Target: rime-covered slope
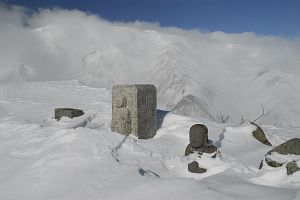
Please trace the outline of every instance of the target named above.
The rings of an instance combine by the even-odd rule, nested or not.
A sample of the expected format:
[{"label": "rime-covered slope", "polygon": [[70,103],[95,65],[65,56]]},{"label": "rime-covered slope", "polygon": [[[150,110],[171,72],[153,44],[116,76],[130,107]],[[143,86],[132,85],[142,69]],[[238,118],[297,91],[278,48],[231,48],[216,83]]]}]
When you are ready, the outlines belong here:
[{"label": "rime-covered slope", "polygon": [[192,75],[188,71],[189,67],[193,66],[193,63],[190,63],[191,60],[186,56],[184,54],[181,49],[175,46],[168,46],[162,53],[159,58],[154,68],[154,76],[150,81],[157,87],[158,103],[160,108],[170,110],[177,113],[197,118],[202,117],[213,119],[212,115],[214,99],[216,95],[213,91],[204,85],[202,79],[194,79]]},{"label": "rime-covered slope", "polygon": [[[296,103],[300,97],[299,90],[300,80],[298,75],[285,73],[280,71],[275,70],[273,71],[266,71],[258,75],[248,82],[248,86],[245,86],[245,89],[239,94],[236,95],[240,100],[244,102],[241,107],[241,104],[237,105],[239,110],[244,110],[246,115],[250,116],[255,120],[255,114],[242,107],[249,107],[254,108],[254,106],[260,104],[264,106],[266,116],[261,119],[263,123],[269,124],[271,123],[279,125],[290,125],[299,126],[298,117],[300,113],[300,104]],[[257,107],[256,112],[259,113],[261,108]]]},{"label": "rime-covered slope", "polygon": [[[299,84],[300,76],[299,66],[300,42],[280,38],[258,36],[252,33],[230,34],[219,32],[206,33],[194,30],[189,31],[172,28],[162,28],[154,24],[137,22],[133,23],[111,23],[94,16],[79,11],[53,10],[42,10],[26,18],[26,13],[14,10],[7,11],[2,9],[1,15],[15,15],[15,19],[21,23],[0,20],[5,26],[0,33],[0,70],[0,81],[17,81],[78,80],[86,85],[109,89],[115,84],[152,83],[158,87],[158,104],[161,109],[172,110],[177,113],[195,117],[202,117],[217,120],[217,115],[230,116],[229,122],[239,123],[242,114],[245,119],[252,119],[260,114],[260,104],[264,105],[266,112],[271,112],[261,120],[266,123],[299,126],[300,122],[299,114],[300,90]],[[13,43],[8,43],[12,37],[17,41]]]}]

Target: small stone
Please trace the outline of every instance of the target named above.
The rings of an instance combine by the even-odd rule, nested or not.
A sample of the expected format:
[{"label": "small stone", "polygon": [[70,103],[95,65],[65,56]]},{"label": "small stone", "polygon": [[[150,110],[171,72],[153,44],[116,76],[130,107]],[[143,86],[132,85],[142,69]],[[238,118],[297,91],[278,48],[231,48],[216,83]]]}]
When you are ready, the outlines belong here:
[{"label": "small stone", "polygon": [[287,175],[291,175],[296,172],[300,170],[300,169],[295,161],[291,161],[293,162],[289,162],[286,167],[287,169]]},{"label": "small stone", "polygon": [[84,114],[85,113],[81,110],[72,108],[56,108],[55,111],[55,119],[60,120],[62,116],[63,117],[67,117],[73,119],[71,118],[78,117]]},{"label": "small stone", "polygon": [[207,170],[204,168],[199,167],[199,166],[198,162],[194,161],[193,162],[188,164],[188,171],[194,173],[205,173]]},{"label": "small stone", "polygon": [[266,163],[271,167],[277,168],[275,167],[280,167],[284,164],[282,163],[280,163],[276,161],[271,160],[270,158],[266,157],[265,160]]},{"label": "small stone", "polygon": [[287,155],[289,154],[300,155],[300,139],[298,138],[293,138],[274,148],[266,154],[272,154],[270,153],[275,152],[279,154]]},{"label": "small stone", "polygon": [[252,122],[251,124],[255,125],[257,127],[256,130],[255,129],[252,133],[253,137],[259,141],[260,142],[266,145],[271,146],[273,145],[268,141],[268,140],[265,135],[264,131],[259,126]]},{"label": "small stone", "polygon": [[195,148],[190,144],[188,144],[186,148],[185,153],[186,156],[193,153],[197,152],[199,154],[197,155],[202,155],[204,153],[211,154],[215,153],[212,157],[216,155],[218,150],[214,145],[209,144],[205,147],[201,147]]},{"label": "small stone", "polygon": [[[286,164],[287,172],[288,175],[290,175],[297,171],[299,171],[300,169],[297,163],[300,159],[293,160],[289,162],[285,157],[291,154],[292,155],[300,155],[300,139],[298,138],[294,138],[285,142],[269,151],[265,156],[264,160],[267,165],[274,168],[281,167]],[[259,168],[261,169],[263,167],[263,163],[262,161]],[[274,152],[276,156],[274,159]]]}]

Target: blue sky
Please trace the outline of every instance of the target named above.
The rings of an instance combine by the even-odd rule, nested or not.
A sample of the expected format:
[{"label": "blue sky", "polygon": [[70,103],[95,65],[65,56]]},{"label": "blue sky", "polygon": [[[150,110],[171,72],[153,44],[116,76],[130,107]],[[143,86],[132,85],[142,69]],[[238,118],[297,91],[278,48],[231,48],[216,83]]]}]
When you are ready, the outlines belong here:
[{"label": "blue sky", "polygon": [[230,33],[251,32],[261,35],[271,35],[287,37],[300,37],[300,0],[147,0],[68,0],[4,0],[5,3],[21,5],[32,9],[43,8],[59,7],[67,9],[76,9],[93,13],[98,15],[110,21],[133,21],[138,20],[152,22],[157,22],[163,26],[173,26],[188,29],[196,28],[209,31],[222,31]]}]

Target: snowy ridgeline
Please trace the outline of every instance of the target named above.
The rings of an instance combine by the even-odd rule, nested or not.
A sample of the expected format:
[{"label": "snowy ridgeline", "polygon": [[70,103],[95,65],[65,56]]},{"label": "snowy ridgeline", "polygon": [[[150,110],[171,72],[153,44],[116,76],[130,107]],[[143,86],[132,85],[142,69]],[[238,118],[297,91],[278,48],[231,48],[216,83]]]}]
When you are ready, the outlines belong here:
[{"label": "snowy ridgeline", "polygon": [[[264,105],[267,116],[261,119],[264,124],[273,124],[287,126],[299,126],[300,122],[300,78],[299,63],[300,45],[298,40],[293,41],[269,36],[258,36],[253,33],[229,34],[221,32],[204,32],[193,30],[184,30],[173,28],[163,28],[155,24],[138,22],[132,23],[110,23],[95,16],[78,11],[54,10],[42,10],[29,16],[20,8],[4,8],[0,6],[0,24],[3,28],[0,33],[0,81],[24,81],[79,80],[87,85],[102,88],[111,89],[112,85],[119,83],[153,83],[157,86],[159,108],[166,110],[172,110],[176,113],[190,116],[194,118],[204,117],[214,121],[218,121],[218,115],[230,116],[229,123],[239,123],[242,115],[245,120],[253,120],[261,111],[260,105]],[[17,41],[12,43],[12,38]]]},{"label": "snowy ridgeline", "polygon": [[[161,125],[153,139],[145,140],[139,140],[131,136],[125,138],[121,135],[110,131],[111,109],[111,91],[104,89],[87,87],[76,81],[62,81],[60,82],[10,83],[0,84],[0,199],[47,200],[78,199],[166,199],[231,199],[266,199],[279,200],[300,199],[300,171],[296,172],[291,176],[287,176],[285,166],[274,169],[266,167],[258,171],[260,162],[268,151],[273,148],[259,143],[250,135],[254,127],[250,125],[239,126],[219,124],[205,119],[198,120],[166,112],[160,116]],[[188,136],[189,127],[196,123],[204,123],[209,128],[209,138],[221,152],[221,157],[202,159],[198,162],[208,170],[203,174],[192,174],[187,171],[187,164],[195,157],[191,156],[185,157],[184,150],[189,141]],[[299,128],[279,128],[272,126],[263,126],[267,137],[273,145],[278,145],[291,138],[300,137]],[[63,118],[59,121],[53,120],[54,108],[63,106],[79,108],[85,110],[85,115],[73,119]]]}]

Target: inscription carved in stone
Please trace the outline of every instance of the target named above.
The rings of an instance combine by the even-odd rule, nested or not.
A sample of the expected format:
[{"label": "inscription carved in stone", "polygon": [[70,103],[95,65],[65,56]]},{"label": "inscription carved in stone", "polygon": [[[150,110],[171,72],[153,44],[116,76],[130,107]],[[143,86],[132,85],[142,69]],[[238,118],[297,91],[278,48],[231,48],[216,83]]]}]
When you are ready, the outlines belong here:
[{"label": "inscription carved in stone", "polygon": [[119,131],[121,133],[123,133],[127,135],[131,133],[131,120],[130,111],[127,107],[127,100],[125,96],[121,95],[117,98],[117,113],[119,113],[119,117],[117,120]]},{"label": "inscription carved in stone", "polygon": [[157,102],[156,97],[156,89],[154,85],[144,85],[115,85],[112,90],[112,120],[111,127],[112,131],[120,133],[126,135],[132,134],[136,135],[140,139],[146,139],[150,138],[154,136],[156,132],[156,106]]}]

